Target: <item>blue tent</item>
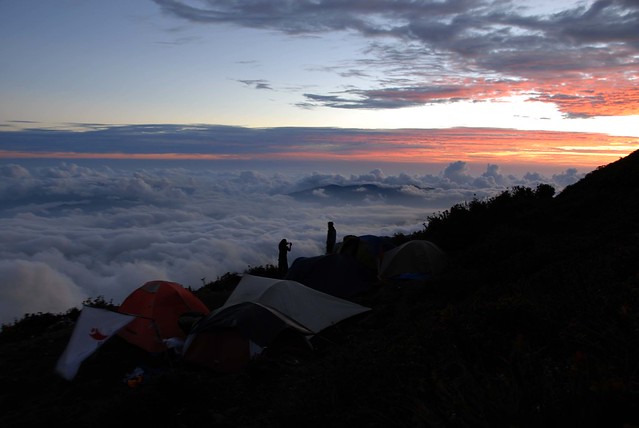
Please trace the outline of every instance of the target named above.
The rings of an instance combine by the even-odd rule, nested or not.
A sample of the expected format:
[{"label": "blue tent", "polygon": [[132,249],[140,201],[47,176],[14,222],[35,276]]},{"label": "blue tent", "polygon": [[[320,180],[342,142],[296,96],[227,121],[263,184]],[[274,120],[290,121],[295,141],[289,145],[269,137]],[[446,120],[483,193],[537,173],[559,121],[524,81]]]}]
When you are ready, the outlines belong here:
[{"label": "blue tent", "polygon": [[363,235],[359,236],[349,235],[344,238],[336,247],[336,253],[352,256],[355,260],[368,269],[376,273],[380,262],[385,252],[395,247],[390,238],[386,237],[371,235]]},{"label": "blue tent", "polygon": [[310,288],[341,298],[349,298],[373,289],[376,281],[376,272],[363,265],[354,257],[348,254],[341,254],[337,253],[313,257],[302,257],[295,259],[288,271],[285,279],[296,281]]}]

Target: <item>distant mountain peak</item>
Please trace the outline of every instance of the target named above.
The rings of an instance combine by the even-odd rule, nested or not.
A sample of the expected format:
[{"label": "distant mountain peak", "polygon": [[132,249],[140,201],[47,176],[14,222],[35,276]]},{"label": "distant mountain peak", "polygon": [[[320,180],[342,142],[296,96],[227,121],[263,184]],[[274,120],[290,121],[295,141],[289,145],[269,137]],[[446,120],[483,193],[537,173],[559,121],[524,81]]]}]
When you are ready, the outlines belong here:
[{"label": "distant mountain peak", "polygon": [[405,185],[398,185],[390,186],[371,183],[349,185],[329,184],[299,191],[289,193],[288,195],[299,201],[329,204],[334,203],[359,203],[382,202],[404,204],[412,205],[413,204],[423,203],[424,199],[432,189],[409,184]]}]

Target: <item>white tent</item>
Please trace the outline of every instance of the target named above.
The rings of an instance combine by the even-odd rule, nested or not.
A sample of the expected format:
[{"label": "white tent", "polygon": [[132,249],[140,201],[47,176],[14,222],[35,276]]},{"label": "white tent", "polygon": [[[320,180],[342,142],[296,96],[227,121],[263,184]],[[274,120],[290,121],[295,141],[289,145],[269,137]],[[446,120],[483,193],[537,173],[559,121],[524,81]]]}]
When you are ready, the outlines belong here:
[{"label": "white tent", "polygon": [[444,252],[435,244],[429,241],[423,240],[412,240],[390,250],[384,254],[379,267],[379,272],[378,276],[383,279],[403,277],[408,278],[417,277],[415,278],[424,277],[442,272],[445,268],[447,263],[447,258]]},{"label": "white tent", "polygon": [[82,362],[99,348],[111,337],[123,327],[135,319],[135,317],[104,309],[84,306],[76,323],[72,335],[66,348],[57,361],[55,369],[57,373],[67,380],[72,380],[76,375]]},{"label": "white tent", "polygon": [[252,302],[273,308],[284,314],[316,333],[347,318],[371,310],[369,308],[329,295],[308,287],[296,281],[275,279],[244,274],[241,280],[224,305],[215,312],[220,311],[230,306],[245,302]]}]

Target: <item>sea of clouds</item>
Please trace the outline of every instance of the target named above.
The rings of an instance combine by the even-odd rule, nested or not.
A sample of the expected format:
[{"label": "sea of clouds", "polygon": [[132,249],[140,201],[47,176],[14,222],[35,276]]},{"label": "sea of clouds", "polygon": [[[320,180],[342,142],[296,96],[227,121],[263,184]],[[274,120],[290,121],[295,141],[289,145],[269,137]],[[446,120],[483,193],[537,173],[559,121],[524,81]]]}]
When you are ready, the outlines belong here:
[{"label": "sea of clouds", "polygon": [[[283,238],[293,242],[289,263],[296,258],[323,254],[327,221],[335,222],[339,240],[346,234],[390,235],[421,230],[429,215],[446,209],[457,203],[492,196],[512,186],[521,185],[533,187],[541,183],[552,184],[559,191],[584,176],[573,169],[548,177],[531,172],[521,177],[501,174],[497,166],[489,165],[484,173],[473,177],[464,162],[455,162],[436,174],[416,175],[404,174],[386,175],[380,169],[362,174],[260,172],[255,170],[222,171],[211,168],[195,168],[186,166],[160,167],[150,161],[144,165],[89,166],[68,162],[52,161],[48,164],[30,164],[26,161],[0,162],[0,323],[10,323],[29,313],[48,312],[59,313],[80,305],[86,299],[101,296],[118,304],[133,290],[148,281],[158,279],[174,281],[196,289],[228,272],[242,272],[249,267],[277,263],[277,243]],[[391,187],[423,199],[423,205],[389,203],[382,198],[371,198],[350,204],[331,200],[318,190],[316,202],[294,200],[289,194],[330,184],[345,185],[372,184]]]}]

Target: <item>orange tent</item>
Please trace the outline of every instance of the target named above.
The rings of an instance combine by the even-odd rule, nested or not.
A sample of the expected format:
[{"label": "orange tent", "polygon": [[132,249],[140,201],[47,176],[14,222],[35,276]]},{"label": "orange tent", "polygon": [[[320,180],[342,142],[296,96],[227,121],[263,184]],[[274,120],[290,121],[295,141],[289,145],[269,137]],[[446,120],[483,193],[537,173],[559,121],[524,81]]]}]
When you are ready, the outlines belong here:
[{"label": "orange tent", "polygon": [[129,342],[152,353],[161,352],[167,349],[162,340],[175,337],[184,339],[186,334],[180,327],[178,322],[181,315],[190,312],[196,312],[206,315],[209,311],[205,304],[192,293],[177,283],[157,280],[148,282],[134,291],[124,300],[119,309],[119,313],[134,315],[138,317],[119,332],[120,336]]}]

